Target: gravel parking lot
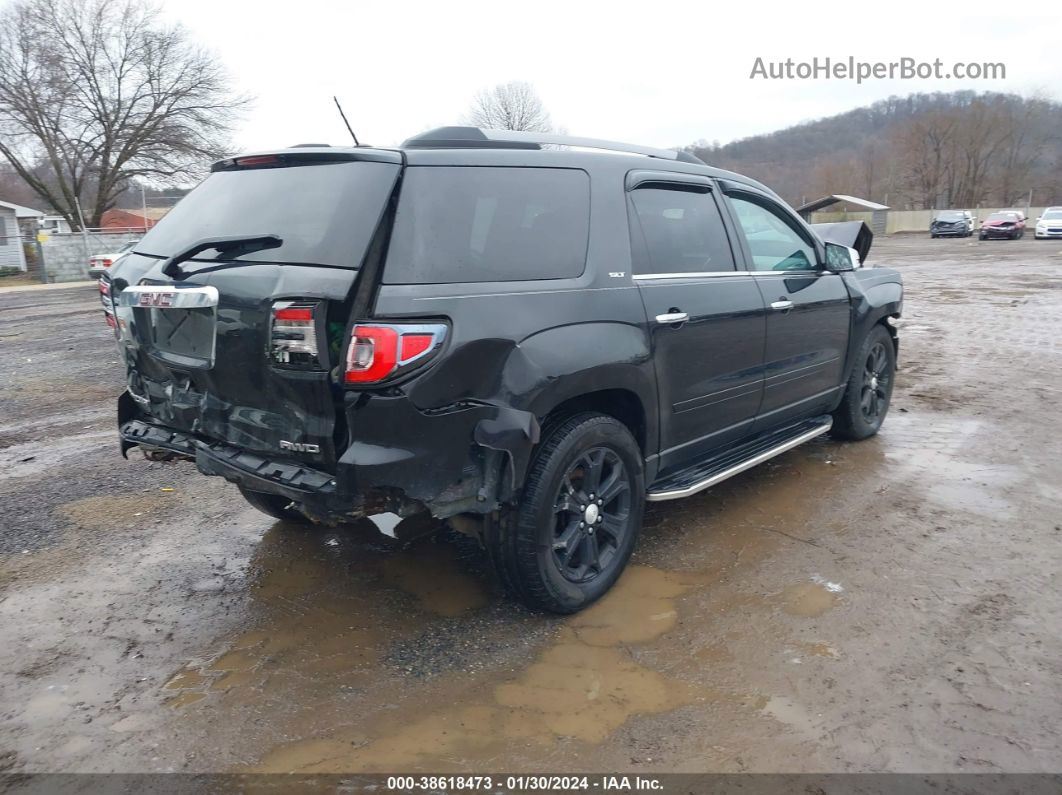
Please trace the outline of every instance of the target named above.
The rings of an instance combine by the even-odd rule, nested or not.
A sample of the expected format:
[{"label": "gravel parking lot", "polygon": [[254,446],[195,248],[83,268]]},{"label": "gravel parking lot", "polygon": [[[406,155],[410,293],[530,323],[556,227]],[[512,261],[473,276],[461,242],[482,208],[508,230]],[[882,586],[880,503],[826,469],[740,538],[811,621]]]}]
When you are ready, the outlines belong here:
[{"label": "gravel parking lot", "polygon": [[635,563],[606,600],[567,619],[530,614],[498,594],[477,548],[464,538],[442,533],[402,549],[368,522],[340,529],[306,530],[274,522],[245,505],[231,485],[196,473],[193,466],[121,459],[114,429],[114,399],[125,381],[93,288],[0,294],[0,771],[788,771],[1037,772],[1062,770],[1062,458],[1056,432],[1062,416],[1062,242],[896,237],[878,240],[871,261],[900,268],[907,288],[898,382],[891,413],[879,437],[854,445],[818,440],[686,501],[652,504]]}]

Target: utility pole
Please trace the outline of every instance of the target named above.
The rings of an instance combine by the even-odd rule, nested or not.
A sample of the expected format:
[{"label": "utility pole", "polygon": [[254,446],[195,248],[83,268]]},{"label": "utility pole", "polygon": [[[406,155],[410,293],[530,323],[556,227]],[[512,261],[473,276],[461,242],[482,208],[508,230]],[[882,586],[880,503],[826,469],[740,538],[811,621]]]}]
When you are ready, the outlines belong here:
[{"label": "utility pole", "polygon": [[142,204],[142,215],[144,226],[144,232],[146,233],[148,230],[148,224],[146,200],[145,190],[142,184],[140,188]]},{"label": "utility pole", "polygon": [[75,205],[81,230],[85,255],[85,267],[88,268],[88,261],[91,256],[89,245],[88,235],[80,203],[79,198],[75,196]]}]

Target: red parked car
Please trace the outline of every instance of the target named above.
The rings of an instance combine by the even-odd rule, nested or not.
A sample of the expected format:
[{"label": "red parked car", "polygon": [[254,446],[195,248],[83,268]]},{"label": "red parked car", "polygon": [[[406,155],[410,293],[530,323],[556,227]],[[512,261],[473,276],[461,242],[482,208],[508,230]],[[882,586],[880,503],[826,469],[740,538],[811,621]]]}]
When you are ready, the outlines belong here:
[{"label": "red parked car", "polygon": [[983,241],[989,238],[1001,238],[1018,239],[1022,237],[1025,231],[1026,219],[1023,214],[1017,211],[1004,211],[990,214],[981,224],[979,235],[979,239]]}]

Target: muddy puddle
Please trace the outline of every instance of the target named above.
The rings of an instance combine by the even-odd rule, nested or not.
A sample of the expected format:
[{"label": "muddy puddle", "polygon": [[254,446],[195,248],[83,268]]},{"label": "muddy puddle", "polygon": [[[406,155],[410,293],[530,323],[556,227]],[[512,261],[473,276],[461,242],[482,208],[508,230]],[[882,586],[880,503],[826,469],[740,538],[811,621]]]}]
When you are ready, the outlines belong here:
[{"label": "muddy puddle", "polygon": [[809,618],[818,617],[835,607],[839,598],[837,593],[830,590],[823,585],[815,582],[795,584],[785,590],[783,600],[783,610],[790,615]]},{"label": "muddy puddle", "polygon": [[[826,641],[790,638],[791,623],[819,618],[841,603],[841,586],[811,571],[800,571],[769,588],[747,588],[740,578],[783,548],[797,544],[817,548],[845,528],[834,523],[807,524],[807,502],[836,475],[838,456],[825,444],[780,458],[756,477],[739,478],[703,497],[649,510],[642,552],[611,593],[584,613],[564,618],[528,614],[499,596],[475,545],[446,535],[423,539],[401,552],[371,524],[320,533],[302,533],[278,524],[267,533],[253,561],[250,591],[260,614],[252,629],[220,643],[216,651],[176,670],[159,695],[183,720],[202,721],[219,712],[272,710],[288,739],[277,738],[236,769],[253,771],[334,772],[401,770],[457,770],[502,759],[517,766],[546,758],[560,746],[595,748],[636,722],[694,707],[743,715],[745,720],[778,723],[765,708],[772,696],[735,669],[735,636],[744,622],[762,621],[765,641],[779,656],[836,659],[840,652]],[[767,503],[759,497],[769,487],[777,499]],[[661,565],[668,556],[682,564],[680,569]],[[863,457],[872,464],[882,454],[867,450]]]},{"label": "muddy puddle", "polygon": [[676,600],[693,585],[681,576],[642,566],[631,567],[611,594],[587,611],[563,621],[531,663],[515,677],[501,677],[458,705],[424,709],[420,717],[386,732],[361,724],[332,734],[281,746],[268,753],[253,769],[267,771],[328,772],[452,768],[488,761],[500,753],[519,754],[521,749],[547,748],[562,740],[598,744],[635,715],[667,712],[680,706],[727,698],[743,700],[743,694],[723,694],[662,675],[635,662],[628,647],[650,641],[673,629],[677,620]]}]

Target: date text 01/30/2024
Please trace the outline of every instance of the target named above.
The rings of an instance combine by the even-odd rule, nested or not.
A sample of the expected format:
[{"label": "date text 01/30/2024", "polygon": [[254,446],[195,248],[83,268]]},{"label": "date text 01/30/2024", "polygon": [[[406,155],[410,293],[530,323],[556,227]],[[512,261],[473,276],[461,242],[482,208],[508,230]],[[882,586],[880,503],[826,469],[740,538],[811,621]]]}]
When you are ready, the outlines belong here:
[{"label": "date text 01/30/2024", "polygon": [[444,776],[388,776],[386,784],[387,790],[410,791],[429,791],[496,790],[502,788],[506,791],[596,790],[609,791],[657,791],[663,788],[659,779],[648,777],[619,775],[581,776],[522,775],[505,777],[466,775]]}]

